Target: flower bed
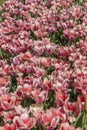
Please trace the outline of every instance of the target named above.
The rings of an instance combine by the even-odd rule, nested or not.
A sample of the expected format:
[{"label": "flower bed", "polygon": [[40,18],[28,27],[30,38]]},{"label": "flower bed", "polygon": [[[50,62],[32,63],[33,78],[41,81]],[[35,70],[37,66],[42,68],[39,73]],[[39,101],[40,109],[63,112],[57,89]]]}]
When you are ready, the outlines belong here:
[{"label": "flower bed", "polygon": [[87,126],[86,119],[87,121],[87,107],[85,108],[86,99],[87,95],[87,0],[24,0],[10,0],[5,2],[0,8],[0,122],[1,130],[64,130],[86,130]]}]

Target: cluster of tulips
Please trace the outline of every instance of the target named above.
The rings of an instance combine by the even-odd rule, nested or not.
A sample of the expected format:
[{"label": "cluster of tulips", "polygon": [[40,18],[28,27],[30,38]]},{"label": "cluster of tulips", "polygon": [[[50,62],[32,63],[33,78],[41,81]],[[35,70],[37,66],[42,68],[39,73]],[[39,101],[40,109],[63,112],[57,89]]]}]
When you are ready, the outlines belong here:
[{"label": "cluster of tulips", "polygon": [[7,0],[0,8],[0,130],[84,130],[80,123],[77,122],[77,118],[86,110],[85,106],[87,98],[87,1],[85,0]]}]

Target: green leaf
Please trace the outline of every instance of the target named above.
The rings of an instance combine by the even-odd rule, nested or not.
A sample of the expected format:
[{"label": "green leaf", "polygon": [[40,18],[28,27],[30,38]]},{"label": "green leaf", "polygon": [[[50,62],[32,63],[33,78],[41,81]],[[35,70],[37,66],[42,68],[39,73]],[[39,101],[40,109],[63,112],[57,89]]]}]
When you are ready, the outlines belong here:
[{"label": "green leaf", "polygon": [[44,130],[44,128],[43,127],[39,125],[35,125],[31,130]]},{"label": "green leaf", "polygon": [[77,119],[74,126],[76,127],[74,128],[82,127],[83,123],[84,112],[82,112],[82,113]]},{"label": "green leaf", "polygon": [[8,59],[13,56],[11,53],[8,53],[4,51],[4,50],[0,48],[0,56],[5,59]]},{"label": "green leaf", "polygon": [[50,75],[55,69],[54,65],[53,67],[52,65],[51,67],[47,69],[47,75]]},{"label": "green leaf", "polygon": [[22,0],[22,3],[25,4],[25,0]]},{"label": "green leaf", "polygon": [[17,86],[17,81],[16,77],[12,76],[11,77],[11,81],[10,92],[14,92],[16,90]]},{"label": "green leaf", "polygon": [[21,103],[22,107],[29,107],[30,105],[35,103],[35,102],[32,98],[24,97]]},{"label": "green leaf", "polygon": [[85,130],[87,130],[87,111],[84,111],[84,113],[83,124],[82,128]]},{"label": "green leaf", "polygon": [[80,94],[81,96],[81,93],[77,91],[76,90],[73,86],[70,86],[71,91],[70,89],[69,93],[70,97],[69,100],[71,102],[73,102],[77,101],[77,98]]},{"label": "green leaf", "polygon": [[3,126],[4,124],[3,116],[1,116],[0,119],[0,126]]},{"label": "green leaf", "polygon": [[32,30],[30,30],[30,35],[33,40],[38,40],[38,38]]},{"label": "green leaf", "polygon": [[55,92],[51,91],[48,93],[48,100],[46,100],[43,104],[45,110],[50,108],[51,107],[57,107],[55,100]]}]

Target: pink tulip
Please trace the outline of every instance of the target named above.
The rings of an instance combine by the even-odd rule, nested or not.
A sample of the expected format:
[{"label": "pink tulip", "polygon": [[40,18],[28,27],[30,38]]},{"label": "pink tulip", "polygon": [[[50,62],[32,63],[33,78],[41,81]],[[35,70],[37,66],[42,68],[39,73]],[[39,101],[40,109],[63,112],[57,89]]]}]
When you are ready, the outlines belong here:
[{"label": "pink tulip", "polygon": [[52,87],[51,81],[46,78],[44,78],[43,84],[43,88],[49,91],[50,89],[51,91]]},{"label": "pink tulip", "polygon": [[49,124],[51,122],[52,118],[52,114],[50,112],[48,116],[48,114],[43,114],[42,117],[43,125],[45,126]]},{"label": "pink tulip", "polygon": [[55,116],[57,117],[54,117],[51,121],[51,127],[55,128],[56,127],[58,126],[59,122],[59,117]]},{"label": "pink tulip", "polygon": [[34,90],[31,92],[32,96],[37,103],[40,103],[47,100],[48,92],[44,90],[40,92],[39,90]]},{"label": "pink tulip", "polygon": [[61,93],[56,92],[56,102],[58,105],[59,106],[65,105],[64,104],[67,100],[68,102],[68,95],[64,93],[61,92]]},{"label": "pink tulip", "polygon": [[5,128],[4,127],[0,127],[0,130],[5,130]]},{"label": "pink tulip", "polygon": [[33,86],[26,84],[24,84],[22,88],[23,95],[24,94],[28,96],[30,95],[33,90]]},{"label": "pink tulip", "polygon": [[77,102],[69,103],[69,102],[65,104],[65,111],[71,111],[75,113],[77,116],[79,114],[80,110],[78,106],[79,106]]},{"label": "pink tulip", "polygon": [[4,130],[16,130],[16,126],[13,122],[12,124],[8,125],[10,124],[6,124],[4,127]]},{"label": "pink tulip", "polygon": [[41,65],[44,67],[50,67],[51,63],[51,59],[50,58],[46,58],[42,57],[41,60]]},{"label": "pink tulip", "polygon": [[67,123],[62,123],[61,126],[60,130],[74,130],[76,129],[72,126],[71,126],[66,122]]},{"label": "pink tulip", "polygon": [[10,78],[5,76],[1,76],[3,77],[0,77],[0,87],[2,87],[6,85],[8,83],[9,83]]},{"label": "pink tulip", "polygon": [[16,97],[9,94],[5,94],[7,95],[2,95],[0,101],[1,108],[4,110],[8,110],[13,108],[15,104],[16,100]]},{"label": "pink tulip", "polygon": [[29,118],[29,117],[28,113],[23,113],[20,117],[16,116],[15,116],[14,120],[15,124],[16,122],[17,128],[22,129],[26,129],[27,130],[32,128],[33,126],[34,128],[35,123],[35,119],[33,118]]}]

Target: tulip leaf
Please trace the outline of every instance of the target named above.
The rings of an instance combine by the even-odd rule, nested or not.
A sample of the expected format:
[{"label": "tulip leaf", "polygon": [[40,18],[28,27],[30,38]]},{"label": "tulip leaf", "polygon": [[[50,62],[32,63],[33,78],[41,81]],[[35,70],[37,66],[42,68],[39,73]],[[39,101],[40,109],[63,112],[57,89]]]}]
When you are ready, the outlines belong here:
[{"label": "tulip leaf", "polygon": [[39,125],[35,125],[31,130],[44,130],[44,128],[43,127]]},{"label": "tulip leaf", "polygon": [[49,75],[56,69],[54,68],[56,67],[52,66],[48,68],[47,71],[47,75]]},{"label": "tulip leaf", "polygon": [[57,57],[56,53],[53,53],[49,56],[52,58],[57,58]]},{"label": "tulip leaf", "polygon": [[6,59],[8,59],[13,56],[11,53],[8,53],[4,51],[4,50],[0,48],[0,57]]},{"label": "tulip leaf", "polygon": [[11,81],[10,92],[14,92],[16,90],[17,86],[17,82],[16,77],[12,76],[11,77]]},{"label": "tulip leaf", "polygon": [[3,116],[1,116],[0,119],[0,126],[3,126],[4,124]]},{"label": "tulip leaf", "polygon": [[87,130],[87,111],[83,111],[79,117],[77,117],[77,119],[74,124],[75,128],[81,127],[82,128],[84,129],[82,130]]},{"label": "tulip leaf", "polygon": [[30,30],[30,35],[33,40],[38,40],[38,38],[32,30]]},{"label": "tulip leaf", "polygon": [[36,18],[36,15],[32,12],[30,12],[30,14],[32,18]]},{"label": "tulip leaf", "polygon": [[76,90],[72,85],[70,88],[71,90],[69,92],[70,97],[69,101],[72,102],[78,101],[77,100],[77,98],[80,94],[81,96],[81,93],[77,91]]},{"label": "tulip leaf", "polygon": [[43,103],[44,107],[45,110],[50,108],[51,107],[56,107],[57,106],[55,100],[55,93],[52,91],[51,90],[48,94],[48,100],[47,100]]},{"label": "tulip leaf", "polygon": [[56,44],[58,44],[62,46],[63,44],[63,46],[67,45],[68,41],[69,40],[64,37],[64,36],[61,28],[60,28],[55,32],[49,32],[51,33],[47,34],[47,37],[49,37],[52,43],[53,42]]},{"label": "tulip leaf", "polygon": [[22,3],[25,4],[25,0],[22,0]]},{"label": "tulip leaf", "polygon": [[29,107],[30,105],[35,103],[35,102],[32,98],[24,97],[22,101],[21,102],[22,107]]},{"label": "tulip leaf", "polygon": [[83,127],[81,127],[85,130],[87,130],[87,111],[84,111],[84,117],[83,122],[84,120],[83,125]]},{"label": "tulip leaf", "polygon": [[84,111],[77,119],[75,123],[75,127],[77,128],[78,127],[82,127],[83,119],[84,115]]}]

